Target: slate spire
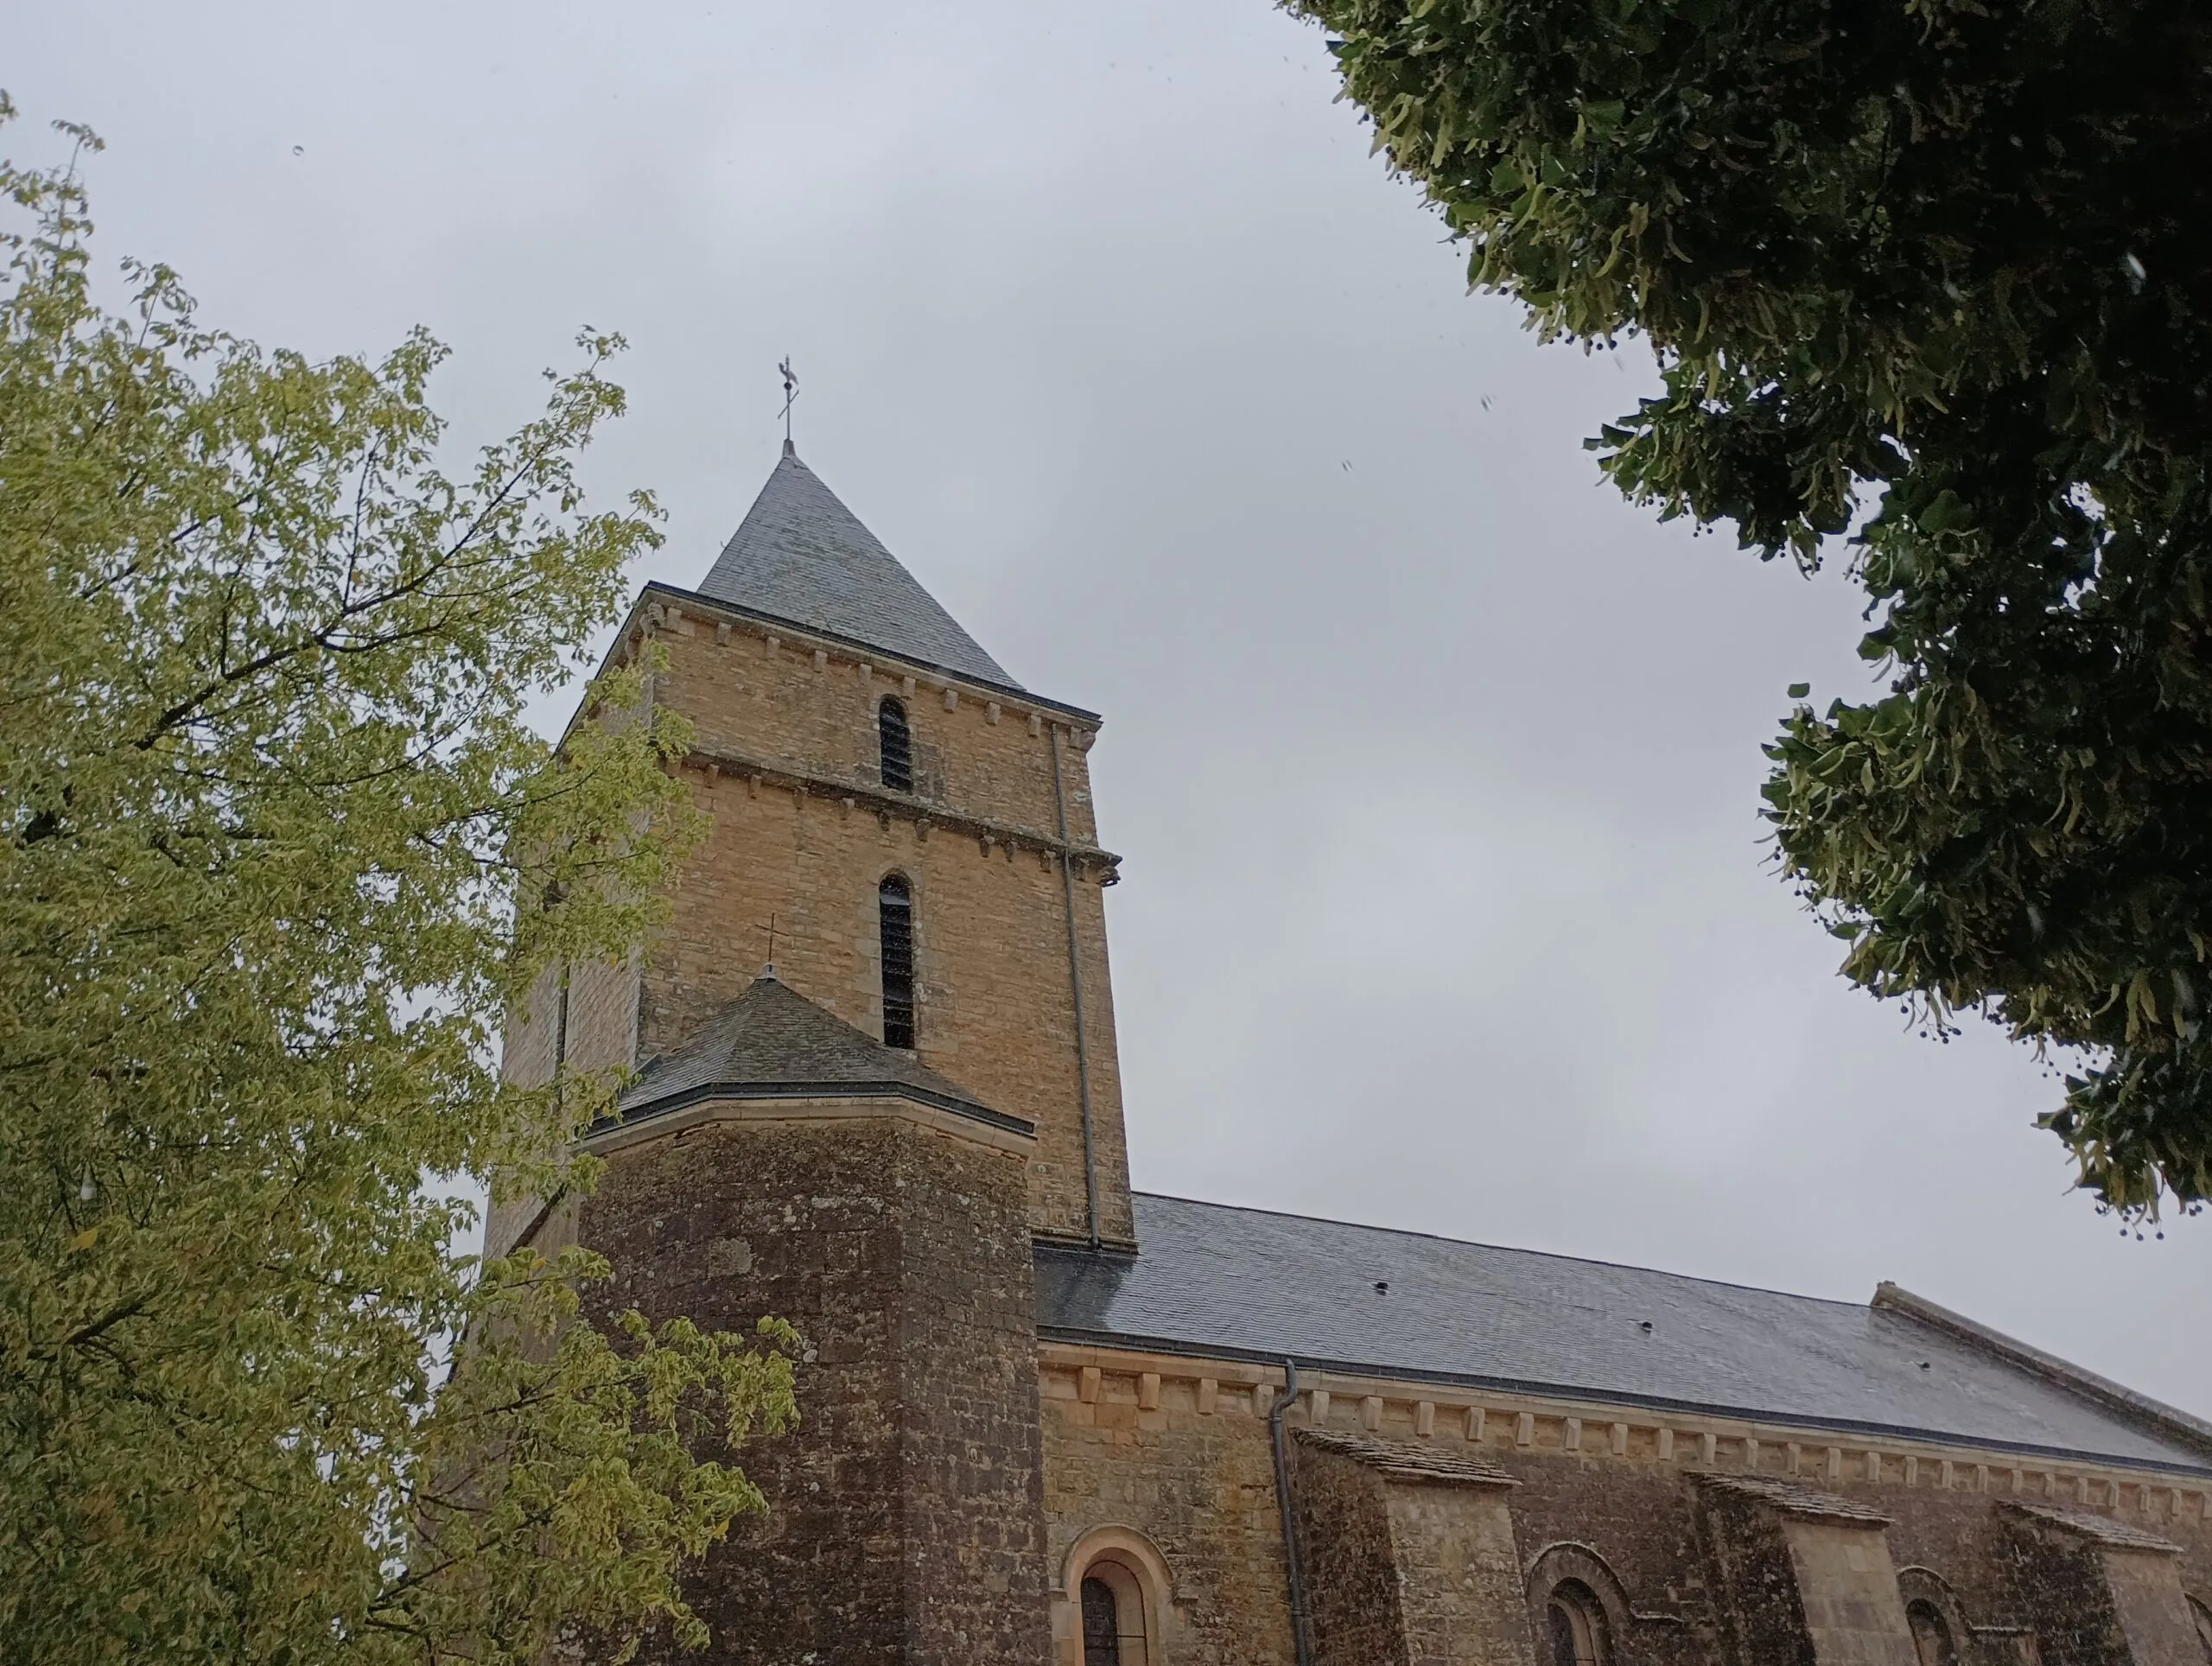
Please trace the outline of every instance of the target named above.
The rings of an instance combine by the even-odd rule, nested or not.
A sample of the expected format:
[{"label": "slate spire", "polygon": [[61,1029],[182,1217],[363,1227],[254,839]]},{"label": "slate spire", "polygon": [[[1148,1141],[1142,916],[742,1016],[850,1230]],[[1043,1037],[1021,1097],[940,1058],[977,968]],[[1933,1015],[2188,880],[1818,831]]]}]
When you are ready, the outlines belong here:
[{"label": "slate spire", "polygon": [[757,499],[699,588],[703,595],[885,650],[906,658],[1011,689],[1020,686],[984,651],[798,457],[790,440]]}]

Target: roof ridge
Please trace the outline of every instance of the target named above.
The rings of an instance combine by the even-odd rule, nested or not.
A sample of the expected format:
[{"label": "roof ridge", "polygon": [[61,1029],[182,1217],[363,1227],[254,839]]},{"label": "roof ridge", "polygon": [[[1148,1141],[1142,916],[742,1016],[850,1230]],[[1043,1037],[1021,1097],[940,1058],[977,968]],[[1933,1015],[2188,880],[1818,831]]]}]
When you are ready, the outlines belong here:
[{"label": "roof ridge", "polygon": [[2212,1452],[2212,1424],[2179,1408],[2174,1407],[2052,1353],[2018,1339],[1918,1295],[1887,1280],[1878,1285],[1871,1307],[1898,1313],[2041,1377],[2069,1391],[2140,1421],[2208,1452]]}]

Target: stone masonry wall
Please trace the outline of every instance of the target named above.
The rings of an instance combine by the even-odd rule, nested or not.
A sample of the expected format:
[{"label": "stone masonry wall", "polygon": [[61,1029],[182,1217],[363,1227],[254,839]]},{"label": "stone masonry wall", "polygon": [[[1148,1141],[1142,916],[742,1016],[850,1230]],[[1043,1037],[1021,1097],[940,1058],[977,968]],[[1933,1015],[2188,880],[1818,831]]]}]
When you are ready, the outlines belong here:
[{"label": "stone masonry wall", "polygon": [[1406,1586],[1400,1600],[1406,1624],[1409,1666],[1531,1666],[1535,1660],[1522,1598],[1522,1574],[1507,1490],[1423,1484],[1390,1486],[1387,1492],[1394,1540]]},{"label": "stone masonry wall", "polygon": [[2177,1582],[2172,1557],[2157,1553],[2113,1548],[2106,1551],[2106,1574],[2133,1659],[2145,1666],[2201,1666],[2207,1651]]},{"label": "stone masonry wall", "polygon": [[1294,1654],[1264,1387],[1257,1393],[1227,1368],[1211,1398],[1189,1379],[1147,1382],[1142,1374],[1071,1368],[1046,1370],[1041,1379],[1047,1561],[1057,1580],[1076,1539],[1098,1525],[1125,1525],[1147,1536],[1163,1555],[1173,1576],[1173,1666],[1291,1666]]},{"label": "stone masonry wall", "polygon": [[1293,1457],[1315,1666],[1408,1666],[1399,1569],[1388,1503],[1380,1479],[1352,1458],[1301,1447]]},{"label": "stone masonry wall", "polygon": [[2125,1636],[2113,1596],[2104,1582],[2102,1560],[2097,1548],[2075,1536],[2062,1534],[2014,1518],[2005,1521],[2008,1566],[2024,1619],[2033,1625],[2040,1644],[2039,1657],[2050,1666],[2129,1666]]},{"label": "stone masonry wall", "polygon": [[1896,1573],[1881,1532],[1842,1523],[1791,1518],[1783,1522],[1816,1662],[1821,1666],[1916,1666],[1916,1656]]},{"label": "stone masonry wall", "polygon": [[808,1122],[802,1101],[781,1122],[712,1122],[611,1153],[601,1186],[582,1209],[580,1239],[611,1259],[615,1276],[593,1295],[602,1311],[634,1305],[654,1318],[683,1314],[715,1329],[747,1330],[765,1313],[792,1320],[809,1347],[797,1377],[801,1422],[797,1433],[753,1443],[736,1456],[769,1498],[768,1514],[741,1523],[686,1585],[715,1640],[701,1666],[875,1666],[894,1661],[1035,1666],[1046,1650],[1030,1250],[1020,1156],[887,1117]]},{"label": "stone masonry wall", "polygon": [[2040,1666],[2202,1666],[2208,1652],[2187,1600],[2177,1561],[2167,1542],[2082,1512],[2031,1506],[2001,1512],[2005,1565],[2017,1605],[2031,1624],[2038,1641]]},{"label": "stone masonry wall", "polygon": [[[1824,1437],[1688,1417],[1656,1427],[1647,1413],[1624,1411],[1617,1426],[1604,1410],[1503,1395],[1468,1396],[1416,1384],[1333,1380],[1322,1426],[1476,1455],[1519,1482],[1509,1505],[1522,1567],[1572,1574],[1604,1602],[1620,1666],[1720,1666],[1722,1610],[1712,1560],[1699,1542],[1695,1475],[1708,1471],[1785,1479],[1878,1512],[1890,1524],[1878,1531],[1895,1573],[1941,1590],[1963,1624],[1962,1666],[2005,1666],[2032,1658],[2034,1623],[2009,1572],[2003,1501],[2012,1495],[2012,1466],[1986,1452],[1828,1446]],[[1089,1529],[1110,1523],[1148,1536],[1172,1571],[1181,1642],[1174,1659],[1198,1666],[1289,1661],[1287,1599],[1263,1408],[1279,1373],[1260,1366],[1044,1344],[1041,1360],[1046,1504],[1052,1566]],[[2174,1566],[2181,1587],[2201,1601],[2212,1594],[2212,1487],[2202,1478],[2120,1475],[2024,1465],[2019,1496],[2063,1495],[2069,1508],[2103,1516],[2183,1547]],[[1788,1540],[1777,1532],[1769,1543],[1778,1574],[1793,1584]],[[1306,1426],[1316,1396],[1303,1394],[1289,1421]]]},{"label": "stone masonry wall", "polygon": [[[639,1059],[673,1048],[760,971],[773,919],[776,964],[786,982],[861,1029],[882,1033],[877,887],[889,872],[905,874],[915,891],[919,1058],[994,1107],[1035,1122],[1039,1135],[1030,1180],[1032,1220],[1041,1231],[1080,1237],[1088,1227],[1066,896],[1059,870],[1051,770],[1054,746],[1059,751],[1071,840],[1086,849],[1096,839],[1084,753],[1089,730],[1054,737],[1056,722],[957,688],[948,710],[942,682],[905,693],[905,671],[823,651],[738,626],[723,640],[713,620],[681,613],[657,632],[672,662],[654,697],[688,715],[698,729],[695,766],[685,771],[712,830],[673,889],[674,918],[648,953],[639,1001]],[[1103,1237],[1124,1243],[1133,1237],[1101,881],[1111,868],[1092,860],[1078,865],[1073,887]],[[876,705],[887,693],[904,698],[916,746],[917,792],[887,796],[879,786]],[[988,841],[952,824],[963,817],[1006,830]]]},{"label": "stone masonry wall", "polygon": [[1817,1666],[1789,1549],[1779,1520],[1751,1499],[1709,1492],[1697,1498],[1699,1539],[1695,1552],[1710,1574],[1721,1657],[1730,1666]]}]

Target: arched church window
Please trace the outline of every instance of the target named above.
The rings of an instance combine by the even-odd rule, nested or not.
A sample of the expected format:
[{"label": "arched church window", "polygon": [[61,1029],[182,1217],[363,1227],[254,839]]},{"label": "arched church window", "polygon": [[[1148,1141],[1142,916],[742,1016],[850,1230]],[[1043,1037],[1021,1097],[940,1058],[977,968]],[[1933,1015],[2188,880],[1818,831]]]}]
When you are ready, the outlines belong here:
[{"label": "arched church window", "polygon": [[1610,1666],[1611,1658],[1603,1612],[1593,1593],[1578,1580],[1565,1580],[1554,1589],[1547,1610],[1552,1666]]},{"label": "arched church window", "polygon": [[1103,1579],[1090,1576],[1081,1583],[1081,1606],[1084,1647],[1084,1666],[1122,1666],[1118,1607],[1113,1588]]},{"label": "arched church window", "polygon": [[1960,1656],[1948,1625],[1936,1605],[1924,1599],[1913,1601],[1907,1609],[1907,1617],[1920,1666],[1960,1666]]},{"label": "arched church window", "polygon": [[1079,1583],[1079,1600],[1083,1642],[1083,1666],[1148,1666],[1155,1658],[1147,1631],[1147,1606],[1142,1583],[1131,1567],[1109,1556],[1091,1561]]},{"label": "arched church window", "polygon": [[887,696],[879,703],[880,778],[885,788],[902,792],[913,791],[912,735],[906,708],[897,697]]},{"label": "arched church window", "polygon": [[884,1044],[892,1048],[911,1049],[916,1046],[916,1020],[913,910],[911,887],[904,876],[894,873],[882,880],[879,890],[879,909]]}]

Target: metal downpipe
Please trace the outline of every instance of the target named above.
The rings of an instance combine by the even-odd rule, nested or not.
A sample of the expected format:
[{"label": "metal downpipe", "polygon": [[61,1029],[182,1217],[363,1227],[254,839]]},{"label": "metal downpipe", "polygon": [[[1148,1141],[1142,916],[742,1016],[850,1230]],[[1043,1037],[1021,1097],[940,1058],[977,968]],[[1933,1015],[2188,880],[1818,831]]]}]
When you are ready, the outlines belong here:
[{"label": "metal downpipe", "polygon": [[1294,1361],[1285,1358],[1285,1388],[1269,1411],[1268,1422],[1284,1545],[1296,1666],[1313,1666],[1300,1543],[1298,1532],[1284,1419],[1297,1394],[1298,1375]]}]

